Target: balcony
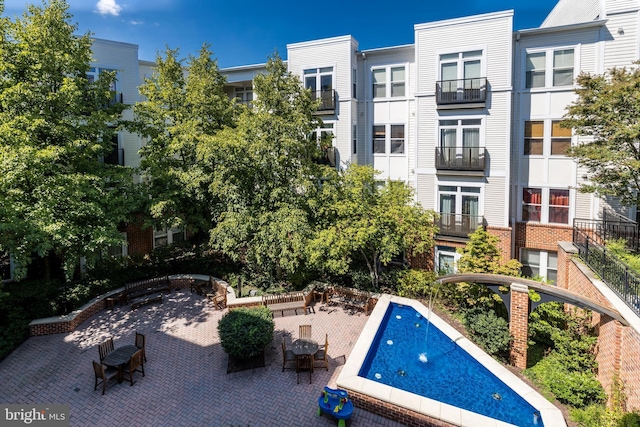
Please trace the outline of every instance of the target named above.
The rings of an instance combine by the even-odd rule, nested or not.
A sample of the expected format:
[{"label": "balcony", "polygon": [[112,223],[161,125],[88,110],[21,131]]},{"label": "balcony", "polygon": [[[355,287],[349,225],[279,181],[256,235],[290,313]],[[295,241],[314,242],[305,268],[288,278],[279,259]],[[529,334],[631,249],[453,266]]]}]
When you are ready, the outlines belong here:
[{"label": "balcony", "polygon": [[484,173],[485,169],[485,157],[486,151],[485,147],[467,147],[458,146],[454,147],[440,147],[436,148],[435,159],[436,169],[440,171],[459,171],[480,172]]},{"label": "balcony", "polygon": [[439,108],[484,108],[487,94],[487,81],[485,77],[477,78],[440,81],[436,82],[436,102]]},{"label": "balcony", "polygon": [[326,89],[328,90],[323,90],[311,92],[312,101],[320,100],[321,102],[315,114],[321,115],[326,114],[334,114],[336,107],[336,95],[334,89]]},{"label": "balcony", "polygon": [[474,232],[480,226],[484,227],[484,217],[480,216],[475,216],[460,214],[444,213],[440,213],[436,223],[439,229],[438,236],[443,237],[454,237],[468,239],[468,235]]}]

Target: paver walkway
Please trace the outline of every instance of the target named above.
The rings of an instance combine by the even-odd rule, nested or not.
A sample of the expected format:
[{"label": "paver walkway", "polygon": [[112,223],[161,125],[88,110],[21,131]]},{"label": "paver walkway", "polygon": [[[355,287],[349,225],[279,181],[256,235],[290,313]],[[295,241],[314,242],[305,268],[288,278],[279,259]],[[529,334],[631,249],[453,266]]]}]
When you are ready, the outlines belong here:
[{"label": "paver walkway", "polygon": [[[88,320],[72,333],[30,338],[0,364],[0,402],[28,404],[69,404],[71,426],[227,426],[232,427],[285,426],[335,426],[337,421],[325,415],[317,416],[317,398],[325,384],[333,387],[340,371],[368,318],[362,313],[350,313],[339,308],[315,304],[315,313],[306,315],[276,314],[274,339],[265,352],[265,367],[227,375],[227,356],[220,344],[217,328],[218,321],[224,313],[213,309],[204,298],[188,291],[174,292],[161,304],[142,307],[132,311],[127,307],[117,307],[112,311],[104,310]],[[147,334],[145,376],[136,373],[134,385],[110,381],[105,395],[93,390],[94,378],[91,360],[99,360],[97,344],[112,336],[116,346],[134,343],[135,330]],[[313,338],[323,343],[325,332],[329,334],[329,371],[319,368],[314,371],[311,385],[305,372],[297,385],[295,370],[282,372],[280,343],[283,333],[288,343],[297,338],[299,324],[311,324]],[[349,426],[400,426],[400,424],[356,408]]]}]

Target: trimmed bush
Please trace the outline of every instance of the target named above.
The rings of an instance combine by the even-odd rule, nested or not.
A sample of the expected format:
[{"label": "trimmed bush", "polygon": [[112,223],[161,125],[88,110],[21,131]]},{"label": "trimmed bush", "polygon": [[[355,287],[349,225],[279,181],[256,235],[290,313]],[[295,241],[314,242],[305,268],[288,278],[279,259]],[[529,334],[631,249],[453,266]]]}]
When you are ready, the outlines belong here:
[{"label": "trimmed bush", "polygon": [[504,360],[508,354],[511,338],[507,321],[501,317],[497,316],[493,310],[486,310],[480,307],[476,307],[465,311],[464,316],[464,323],[467,330],[475,343],[492,356],[498,357]]},{"label": "trimmed bush", "polygon": [[267,307],[261,306],[260,307],[240,308],[232,310],[223,316],[218,325],[218,329],[223,349],[232,357],[239,359],[248,359],[261,353],[266,345],[273,341],[274,323],[271,311]]}]

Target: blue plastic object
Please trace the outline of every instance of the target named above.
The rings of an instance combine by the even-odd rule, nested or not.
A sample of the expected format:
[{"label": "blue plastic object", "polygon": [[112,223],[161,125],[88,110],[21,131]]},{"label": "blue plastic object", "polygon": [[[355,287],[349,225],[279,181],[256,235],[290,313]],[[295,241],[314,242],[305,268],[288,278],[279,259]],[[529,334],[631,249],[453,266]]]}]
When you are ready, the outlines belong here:
[{"label": "blue plastic object", "polygon": [[353,411],[353,403],[348,398],[347,390],[335,389],[325,386],[318,400],[318,416],[323,412],[332,416],[338,420],[338,427],[345,427],[345,420],[349,419]]}]

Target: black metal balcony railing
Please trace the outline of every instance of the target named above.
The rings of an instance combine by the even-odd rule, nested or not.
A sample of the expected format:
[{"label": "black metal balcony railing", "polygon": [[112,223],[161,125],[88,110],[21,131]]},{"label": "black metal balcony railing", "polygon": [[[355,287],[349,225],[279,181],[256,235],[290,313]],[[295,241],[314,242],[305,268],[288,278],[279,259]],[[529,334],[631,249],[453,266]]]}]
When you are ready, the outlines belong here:
[{"label": "black metal balcony railing", "polygon": [[435,160],[436,158],[436,169],[443,170],[476,171],[485,171],[485,147],[438,147],[436,150]]},{"label": "black metal balcony railing", "polygon": [[482,103],[486,102],[487,88],[487,82],[486,77],[440,81],[436,82],[436,103],[440,105],[447,104]]},{"label": "black metal balcony railing", "polygon": [[577,228],[574,221],[573,236],[573,242],[578,251],[579,256],[595,273],[599,275],[603,282],[619,296],[639,317],[640,315],[640,275],[616,257],[611,254],[601,242],[602,237],[593,238],[584,230]]},{"label": "black metal balcony railing", "polygon": [[335,90],[331,89],[323,90],[312,92],[311,93],[312,98],[314,101],[319,99],[321,102],[319,106],[317,111],[320,112],[332,110],[335,110],[336,106],[336,101]]},{"label": "black metal balcony railing", "polygon": [[108,155],[104,156],[104,163],[107,164],[124,166],[124,149],[120,148],[116,148],[111,151]]},{"label": "black metal balcony railing", "polygon": [[460,214],[440,213],[436,223],[439,229],[438,235],[444,236],[468,238],[469,234],[477,230],[478,227],[484,226],[484,217],[480,216],[475,216]]}]

